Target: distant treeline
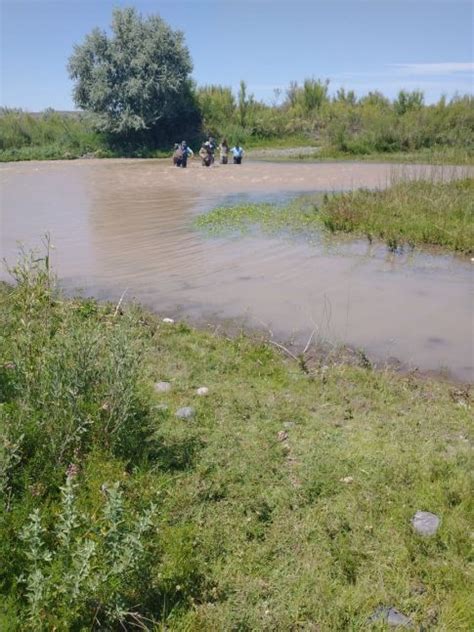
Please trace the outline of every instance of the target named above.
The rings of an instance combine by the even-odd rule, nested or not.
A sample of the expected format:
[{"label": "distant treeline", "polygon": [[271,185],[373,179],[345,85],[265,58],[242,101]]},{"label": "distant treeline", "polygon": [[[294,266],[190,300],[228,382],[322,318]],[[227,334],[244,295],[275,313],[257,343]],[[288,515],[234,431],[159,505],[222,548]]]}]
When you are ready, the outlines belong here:
[{"label": "distant treeline", "polygon": [[197,96],[204,127],[219,137],[226,136],[233,140],[238,139],[243,143],[252,144],[254,140],[300,136],[325,147],[355,155],[368,154],[376,152],[411,152],[427,148],[444,147],[462,148],[470,153],[474,153],[474,99],[468,95],[454,98],[449,101],[443,96],[435,105],[425,105],[423,93],[419,91],[409,92],[401,90],[396,99],[391,101],[379,92],[372,92],[358,99],[354,91],[339,89],[333,97],[329,96],[329,81],[306,79],[302,85],[292,82],[280,104],[281,95],[277,90],[274,105],[268,105],[247,96],[245,83],[241,83],[238,98],[235,99],[230,88],[219,86],[206,86],[198,89]]},{"label": "distant treeline", "polygon": [[469,95],[453,97],[450,101],[443,97],[435,104],[425,105],[423,92],[400,91],[396,99],[390,100],[377,91],[359,98],[353,91],[340,89],[332,97],[329,92],[329,81],[307,79],[301,85],[293,81],[285,92],[276,91],[273,104],[266,104],[248,94],[246,84],[242,81],[236,97],[228,86],[213,85],[190,88],[188,103],[172,116],[157,136],[155,130],[142,130],[136,134],[121,138],[97,130],[93,119],[86,113],[68,114],[47,110],[40,114],[30,114],[18,109],[0,109],[0,160],[9,160],[72,158],[90,154],[100,157],[125,155],[144,156],[166,155],[173,143],[185,138],[196,147],[209,133],[220,139],[226,137],[230,143],[239,142],[248,147],[292,142],[296,145],[308,144],[319,146],[328,154],[355,156],[425,151],[455,151],[469,162],[474,158],[474,98]]}]

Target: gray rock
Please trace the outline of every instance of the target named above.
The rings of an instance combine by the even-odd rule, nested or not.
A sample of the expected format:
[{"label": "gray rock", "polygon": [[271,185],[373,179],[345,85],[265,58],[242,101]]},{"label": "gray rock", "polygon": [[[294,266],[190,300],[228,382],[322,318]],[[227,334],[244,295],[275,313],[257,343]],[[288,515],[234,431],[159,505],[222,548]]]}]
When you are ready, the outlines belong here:
[{"label": "gray rock", "polygon": [[417,511],[412,519],[412,525],[415,531],[420,534],[426,536],[431,536],[435,534],[440,524],[440,518],[436,515],[430,512],[421,511]]},{"label": "gray rock", "polygon": [[176,417],[180,418],[181,419],[191,419],[195,416],[195,412],[194,408],[190,407],[182,407],[176,411]]},{"label": "gray rock", "polygon": [[413,628],[413,621],[408,617],[394,608],[385,606],[381,606],[376,609],[373,615],[369,618],[369,622],[377,622],[382,621],[393,627]]},{"label": "gray rock", "polygon": [[158,382],[154,384],[154,388],[156,392],[164,393],[165,392],[169,392],[171,389],[171,383],[167,382]]}]

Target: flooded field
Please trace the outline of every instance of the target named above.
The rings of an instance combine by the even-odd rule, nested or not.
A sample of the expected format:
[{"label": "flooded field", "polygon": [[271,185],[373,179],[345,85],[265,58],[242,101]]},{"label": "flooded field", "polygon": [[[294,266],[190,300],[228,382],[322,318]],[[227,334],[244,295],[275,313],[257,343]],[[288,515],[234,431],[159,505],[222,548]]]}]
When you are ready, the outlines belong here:
[{"label": "flooded field", "polygon": [[44,232],[50,232],[55,249],[52,261],[64,286],[116,301],[126,289],[128,300],[134,297],[165,315],[187,317],[193,322],[216,322],[231,318],[251,327],[268,329],[277,340],[305,341],[314,328],[319,337],[364,348],[372,358],[383,361],[391,357],[422,370],[448,369],[456,379],[473,380],[472,320],[472,262],[447,255],[414,254],[392,255],[383,246],[362,242],[309,244],[305,241],[255,236],[213,240],[196,231],[192,226],[195,216],[230,198],[277,198],[307,191],[330,191],[362,186],[373,188],[387,186],[392,178],[422,176],[445,178],[466,175],[466,168],[380,165],[363,163],[299,164],[247,163],[241,166],[202,168],[195,161],[187,170],[175,169],[166,161],[84,161],[5,164],[1,166],[1,253],[11,264],[17,257],[19,241],[27,247],[38,245]]}]

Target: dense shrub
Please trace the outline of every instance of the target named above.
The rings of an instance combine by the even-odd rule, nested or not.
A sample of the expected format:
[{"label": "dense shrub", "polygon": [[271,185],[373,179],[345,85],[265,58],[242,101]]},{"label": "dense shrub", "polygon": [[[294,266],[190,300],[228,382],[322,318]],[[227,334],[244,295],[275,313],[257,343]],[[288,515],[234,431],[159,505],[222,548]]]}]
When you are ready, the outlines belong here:
[{"label": "dense shrub", "polygon": [[301,86],[292,82],[283,103],[271,105],[255,100],[243,82],[236,99],[229,87],[214,85],[197,88],[189,81],[180,96],[158,125],[122,134],[102,134],[94,130],[91,120],[84,114],[65,115],[51,111],[36,116],[17,110],[0,110],[0,160],[72,158],[93,152],[98,156],[118,155],[153,156],[159,151],[170,151],[172,144],[185,138],[196,148],[205,136],[211,134],[219,139],[226,137],[230,143],[240,142],[248,147],[270,141],[284,141],[298,136],[300,143],[319,144],[323,149],[355,156],[360,155],[400,153],[458,150],[470,161],[474,153],[474,102],[471,96],[456,97],[449,101],[443,97],[435,105],[424,105],[422,93],[401,91],[393,103],[376,91],[358,99],[353,91],[338,90],[333,98],[329,98],[328,83],[309,79]]},{"label": "dense shrub", "polygon": [[[108,450],[111,454],[128,459],[141,452],[148,430],[148,406],[141,395],[139,380],[142,341],[138,338],[131,346],[125,335],[127,317],[119,318],[105,312],[98,317],[98,309],[94,302],[77,304],[77,308],[63,310],[49,272],[49,257],[39,258],[30,255],[12,270],[16,286],[10,289],[14,308],[3,313],[0,338],[3,360],[0,370],[0,402],[0,443],[3,447],[3,464],[0,470],[0,489],[19,495],[32,480],[43,484],[62,476],[69,464],[81,460],[92,448]],[[16,468],[21,468],[22,477],[16,476]]]},{"label": "dense shrub", "polygon": [[0,108],[0,152],[10,159],[15,159],[15,152],[28,158],[28,151],[35,153],[40,148],[44,153],[43,158],[74,157],[95,151],[103,147],[103,137],[94,130],[86,115],[77,113],[62,114],[53,110],[47,110],[40,114],[34,115],[16,109]]}]

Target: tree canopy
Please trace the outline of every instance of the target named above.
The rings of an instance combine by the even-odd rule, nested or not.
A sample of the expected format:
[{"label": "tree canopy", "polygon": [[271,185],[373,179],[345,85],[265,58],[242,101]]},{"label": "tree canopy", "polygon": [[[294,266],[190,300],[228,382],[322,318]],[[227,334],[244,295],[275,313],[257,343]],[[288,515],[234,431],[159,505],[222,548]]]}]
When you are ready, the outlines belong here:
[{"label": "tree canopy", "polygon": [[75,46],[68,65],[69,76],[75,81],[73,95],[76,106],[93,114],[98,129],[116,134],[127,134],[153,128],[163,119],[173,116],[175,107],[182,107],[183,99],[189,92],[189,76],[192,70],[192,61],[181,32],[172,30],[161,17],[155,15],[144,18],[132,8],[114,9],[111,36],[97,28],[87,35],[83,43]]}]

